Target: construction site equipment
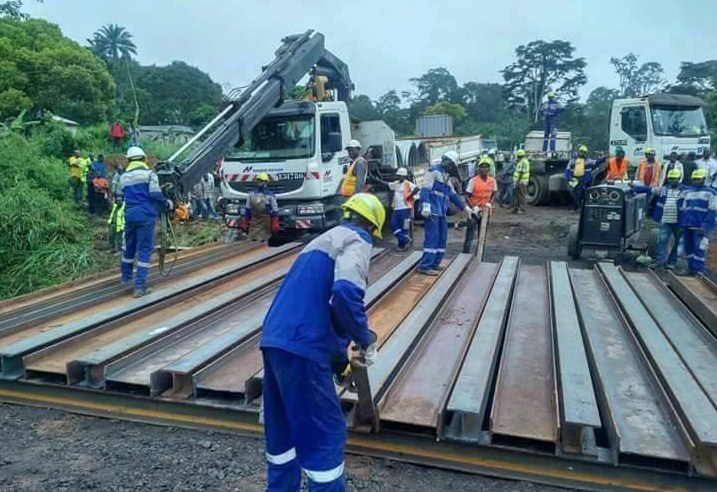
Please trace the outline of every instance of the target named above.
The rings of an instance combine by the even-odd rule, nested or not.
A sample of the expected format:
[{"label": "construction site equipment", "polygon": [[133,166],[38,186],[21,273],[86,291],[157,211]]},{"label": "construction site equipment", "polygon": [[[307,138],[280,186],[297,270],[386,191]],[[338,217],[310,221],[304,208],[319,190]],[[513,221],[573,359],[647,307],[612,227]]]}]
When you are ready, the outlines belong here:
[{"label": "construction site equipment", "polygon": [[[516,257],[506,257],[499,263],[485,263],[471,255],[457,255],[436,278],[416,274],[420,251],[408,255],[376,250],[366,296],[369,324],[377,330],[379,348],[376,363],[364,370],[371,391],[369,400],[347,392],[339,393],[350,428],[349,451],[466,471],[590,490],[713,490],[717,485],[717,392],[714,375],[717,359],[714,316],[717,312],[717,287],[705,278],[670,278],[671,291],[654,273],[632,272],[602,262],[592,269],[570,267],[564,262],[550,262],[547,266],[522,264]],[[0,305],[0,401],[57,407],[93,415],[245,433],[261,433],[257,420],[263,373],[258,343],[262,319],[281,280],[299,249],[291,243],[277,250],[253,244],[232,252],[224,247],[209,250],[203,255],[180,258],[175,278],[158,280],[154,294],[134,301],[107,293],[90,307],[87,293],[110,282],[99,278]],[[368,427],[364,405],[370,406]],[[213,261],[201,266],[203,256]]]}]

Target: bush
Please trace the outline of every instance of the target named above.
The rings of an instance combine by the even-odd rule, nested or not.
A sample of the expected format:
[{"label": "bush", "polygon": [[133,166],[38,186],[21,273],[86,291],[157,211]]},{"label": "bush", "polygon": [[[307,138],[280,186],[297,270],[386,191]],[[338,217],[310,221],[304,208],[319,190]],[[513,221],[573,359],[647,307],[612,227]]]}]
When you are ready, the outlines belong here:
[{"label": "bush", "polygon": [[27,140],[19,135],[12,134],[0,139],[0,153],[3,157],[0,161],[0,194],[4,195],[6,191],[14,188],[24,182],[28,182],[30,186],[43,191],[51,198],[57,200],[65,200],[69,198],[69,191],[68,180],[69,172],[65,163],[59,159],[45,156],[40,150],[38,144]]},{"label": "bush", "polygon": [[64,160],[68,158],[76,147],[76,143],[73,135],[60,124],[53,122],[47,122],[33,129],[31,140],[37,146],[37,150],[43,155]]}]

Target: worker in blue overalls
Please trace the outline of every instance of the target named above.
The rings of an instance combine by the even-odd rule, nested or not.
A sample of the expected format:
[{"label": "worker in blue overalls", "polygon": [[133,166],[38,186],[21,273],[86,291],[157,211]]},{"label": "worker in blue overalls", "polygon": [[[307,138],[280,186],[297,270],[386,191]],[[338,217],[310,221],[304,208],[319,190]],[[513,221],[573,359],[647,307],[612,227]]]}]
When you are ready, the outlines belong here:
[{"label": "worker in blue overalls", "polygon": [[544,133],[543,152],[547,152],[549,146],[553,153],[556,149],[557,127],[558,116],[562,113],[564,109],[556,99],[554,92],[550,92],[547,94],[548,100],[541,106],[541,113],[544,120]]},{"label": "worker in blue overalls", "polygon": [[686,270],[678,272],[682,275],[692,275],[704,273],[710,235],[717,219],[717,191],[705,184],[706,174],[704,169],[698,168],[692,172],[692,186],[685,189],[680,195],[677,201],[678,215],[678,222],[681,229],[681,234],[684,239],[684,247],[688,265]]},{"label": "worker in blue overalls", "polygon": [[421,214],[425,220],[424,225],[425,234],[423,255],[418,270],[421,274],[435,276],[439,274],[440,264],[445,254],[447,241],[447,213],[449,200],[458,208],[464,210],[469,220],[473,217],[473,212],[455,191],[448,180],[450,174],[457,175],[458,154],[454,151],[448,151],[442,157],[440,163],[432,164],[428,169],[423,181],[420,194],[421,208]]}]

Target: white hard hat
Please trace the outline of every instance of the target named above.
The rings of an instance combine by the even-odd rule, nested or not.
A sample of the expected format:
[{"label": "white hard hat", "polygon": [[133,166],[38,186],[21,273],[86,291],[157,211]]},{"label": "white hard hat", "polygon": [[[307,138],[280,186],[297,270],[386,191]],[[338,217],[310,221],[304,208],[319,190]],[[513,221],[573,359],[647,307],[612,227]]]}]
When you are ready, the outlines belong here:
[{"label": "white hard hat", "polygon": [[356,148],[361,149],[362,147],[359,141],[355,139],[351,139],[346,146],[347,150],[349,148]]},{"label": "white hard hat", "polygon": [[496,149],[491,149],[488,151],[488,155],[492,156],[496,155]]},{"label": "white hard hat", "polygon": [[458,164],[459,158],[459,154],[455,151],[451,150],[446,152],[442,155],[442,157],[451,161],[455,164]]},{"label": "white hard hat", "polygon": [[397,176],[406,177],[408,176],[408,172],[406,168],[404,167],[399,167],[396,173]]},{"label": "white hard hat", "polygon": [[138,160],[146,157],[146,155],[142,148],[136,146],[132,146],[127,150],[126,157],[129,161],[136,160]]}]

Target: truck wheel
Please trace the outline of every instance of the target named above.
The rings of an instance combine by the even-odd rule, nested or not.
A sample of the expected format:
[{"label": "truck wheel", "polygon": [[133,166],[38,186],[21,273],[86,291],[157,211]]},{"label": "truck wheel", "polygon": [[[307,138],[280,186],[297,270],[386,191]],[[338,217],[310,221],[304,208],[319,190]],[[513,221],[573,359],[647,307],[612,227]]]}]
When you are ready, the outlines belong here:
[{"label": "truck wheel", "polygon": [[648,229],[647,242],[647,252],[650,257],[654,259],[657,257],[657,248],[659,240],[659,227],[653,227]]},{"label": "truck wheel", "polygon": [[547,204],[550,195],[549,188],[549,180],[547,176],[539,175],[530,175],[529,182],[527,188],[527,194],[526,199],[527,203],[534,206]]},{"label": "truck wheel", "polygon": [[577,261],[580,257],[578,242],[578,224],[572,224],[569,229],[567,237],[567,248],[568,256]]}]

